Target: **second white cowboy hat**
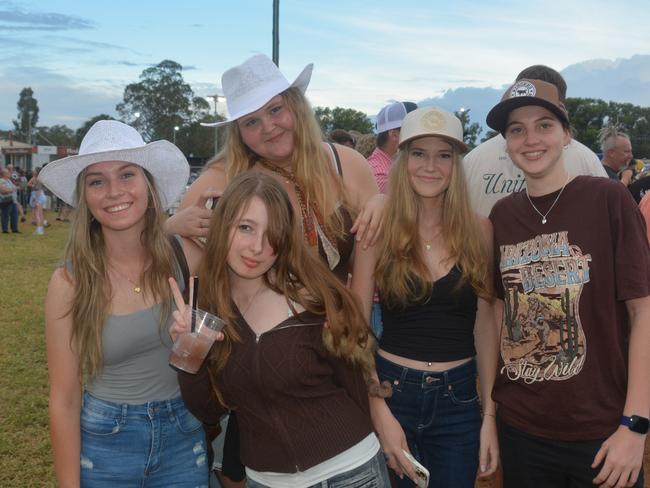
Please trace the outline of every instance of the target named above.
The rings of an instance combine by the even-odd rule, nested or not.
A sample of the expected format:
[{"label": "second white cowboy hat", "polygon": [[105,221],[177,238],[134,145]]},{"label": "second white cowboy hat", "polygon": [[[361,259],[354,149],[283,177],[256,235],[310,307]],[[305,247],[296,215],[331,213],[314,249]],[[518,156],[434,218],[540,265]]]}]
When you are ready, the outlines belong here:
[{"label": "second white cowboy hat", "polygon": [[214,123],[201,123],[202,126],[215,127],[227,124],[262,107],[273,97],[292,87],[297,87],[304,93],[311,79],[313,64],[308,64],[291,85],[274,63],[266,55],[260,54],[250,58],[240,65],[227,70],[222,77],[222,85],[228,108],[229,116],[227,120]]},{"label": "second white cowboy hat", "polygon": [[77,206],[75,191],[79,174],[87,167],[95,163],[107,161],[121,161],[133,163],[147,170],[153,177],[163,208],[168,208],[181,196],[189,177],[189,166],[183,153],[173,144],[168,141],[162,140],[146,144],[135,129],[121,122],[113,120],[100,120],[92,126],[82,140],[78,154],[54,161],[46,165],[39,174],[38,179],[55,195],[71,206]]}]

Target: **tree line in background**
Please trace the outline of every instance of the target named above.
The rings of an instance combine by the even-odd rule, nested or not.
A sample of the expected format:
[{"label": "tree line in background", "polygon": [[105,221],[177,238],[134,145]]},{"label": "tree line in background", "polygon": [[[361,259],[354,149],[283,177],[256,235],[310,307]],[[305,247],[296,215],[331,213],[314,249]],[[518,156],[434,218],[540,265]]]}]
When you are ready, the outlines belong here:
[{"label": "tree line in background", "polygon": [[[216,103],[212,112],[208,100],[194,95],[192,88],[183,79],[181,65],[172,60],[165,60],[157,65],[146,69],[141,74],[138,82],[125,86],[122,102],[115,107],[120,119],[136,128],[147,142],[161,139],[174,140],[186,155],[207,158],[214,154],[217,136],[219,148],[223,146],[226,131],[202,127],[200,122],[212,122],[225,119],[216,111]],[[566,103],[575,138],[596,152],[600,152],[598,133],[603,126],[614,125],[630,136],[635,157],[650,157],[650,107],[641,107],[629,103],[607,102],[599,99],[583,98],[568,98]],[[15,139],[41,145],[78,147],[89,128],[98,120],[113,118],[105,113],[91,118],[75,131],[64,125],[38,126],[39,108],[33,90],[27,86],[19,94],[17,119],[13,121]],[[353,130],[361,133],[373,133],[374,125],[365,113],[349,108],[316,106],[314,110],[324,135],[335,129]],[[476,145],[481,134],[481,124],[471,121],[469,108],[456,112],[463,125],[465,142],[472,148]],[[488,130],[480,141],[484,141],[495,135],[494,131]],[[0,130],[0,137],[6,137],[7,133]]]}]

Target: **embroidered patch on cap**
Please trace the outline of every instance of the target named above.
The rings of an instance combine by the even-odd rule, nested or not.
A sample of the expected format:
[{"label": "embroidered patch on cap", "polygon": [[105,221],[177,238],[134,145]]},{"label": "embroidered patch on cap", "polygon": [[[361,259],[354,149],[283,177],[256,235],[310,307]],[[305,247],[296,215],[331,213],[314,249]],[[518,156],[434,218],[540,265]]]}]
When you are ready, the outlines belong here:
[{"label": "embroidered patch on cap", "polygon": [[444,115],[436,111],[430,111],[422,116],[421,123],[422,127],[428,130],[439,130],[445,127],[445,120]]},{"label": "embroidered patch on cap", "polygon": [[520,81],[512,86],[510,93],[510,98],[525,96],[535,96],[536,92],[535,86],[531,83],[527,81]]}]

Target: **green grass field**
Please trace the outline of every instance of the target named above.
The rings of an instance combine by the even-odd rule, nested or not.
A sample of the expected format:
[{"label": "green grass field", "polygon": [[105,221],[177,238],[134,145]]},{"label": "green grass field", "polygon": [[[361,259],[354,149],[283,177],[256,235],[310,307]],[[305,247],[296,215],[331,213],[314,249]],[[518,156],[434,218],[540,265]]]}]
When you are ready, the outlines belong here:
[{"label": "green grass field", "polygon": [[34,227],[28,224],[20,224],[21,234],[0,234],[0,333],[2,337],[0,349],[0,422],[2,433],[0,437],[0,487],[56,487],[51,461],[47,409],[48,394],[47,369],[44,336],[44,300],[50,275],[60,260],[69,225],[55,221],[54,214],[50,211],[46,217],[52,224],[43,236],[33,236]]},{"label": "green grass field", "polygon": [[[46,217],[52,224],[43,236],[32,236],[34,226],[21,224],[22,234],[0,234],[0,334],[2,338],[0,351],[0,488],[56,487],[52,464],[48,427],[47,405],[48,391],[47,368],[44,338],[44,300],[50,275],[61,259],[69,225],[55,221],[54,214],[50,212]],[[646,445],[646,457],[645,468],[646,478],[650,475],[650,439]],[[476,484],[481,488],[495,487],[496,483],[486,481]],[[650,480],[646,479],[646,487],[650,488]]]}]

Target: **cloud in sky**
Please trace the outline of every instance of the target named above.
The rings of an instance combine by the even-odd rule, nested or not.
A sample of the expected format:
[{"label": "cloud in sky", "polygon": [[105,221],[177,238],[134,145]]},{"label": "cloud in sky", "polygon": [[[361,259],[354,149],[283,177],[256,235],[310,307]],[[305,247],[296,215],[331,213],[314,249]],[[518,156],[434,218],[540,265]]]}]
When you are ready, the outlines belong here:
[{"label": "cloud in sky", "polygon": [[15,7],[12,8],[11,4],[1,5],[5,8],[0,11],[0,31],[32,30],[55,31],[78,29],[91,29],[95,27],[95,23],[87,19],[72,15],[48,12],[30,12],[21,8]]},{"label": "cloud in sky", "polygon": [[[416,0],[360,2],[342,0],[282,1],[280,9],[280,67],[290,80],[309,62],[316,64],[308,95],[314,105],[351,107],[373,115],[391,99],[409,100],[438,99],[461,105],[461,96],[474,96],[464,88],[480,90],[504,86],[525,66],[542,62],[559,70],[590,59],[631,59],[635,53],[650,54],[650,39],[641,28],[634,28],[635,19],[648,17],[650,10],[647,0],[622,0],[616,3],[605,0],[552,0],[542,3],[501,0],[472,1],[468,0],[421,2]],[[69,117],[87,119],[103,111],[111,114],[126,85],[137,81],[143,69],[170,58],[183,65],[185,79],[199,96],[219,94],[221,73],[255,53],[271,54],[271,2],[259,0],[246,2],[215,2],[211,0],[194,0],[191,9],[171,7],[169,3],[144,0],[129,3],[130,15],[125,17],[113,3],[32,0],[0,3],[0,128],[5,128],[14,114],[18,93],[23,86],[32,86],[40,103],[43,124],[61,123],[47,107],[54,106],[49,96],[72,101]],[[97,107],[100,101],[107,105],[82,117],[82,110]],[[63,93],[77,91],[79,95],[69,97]]]}]

